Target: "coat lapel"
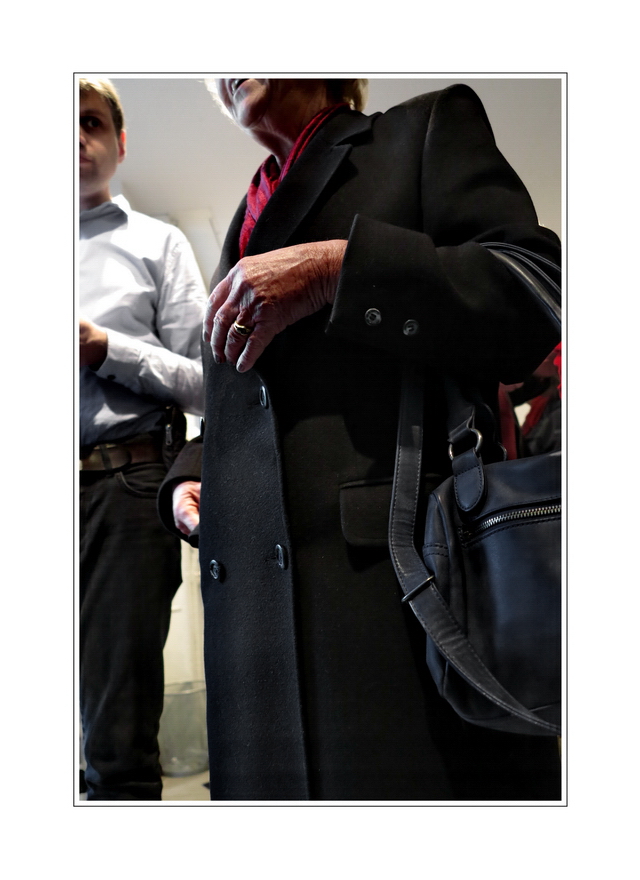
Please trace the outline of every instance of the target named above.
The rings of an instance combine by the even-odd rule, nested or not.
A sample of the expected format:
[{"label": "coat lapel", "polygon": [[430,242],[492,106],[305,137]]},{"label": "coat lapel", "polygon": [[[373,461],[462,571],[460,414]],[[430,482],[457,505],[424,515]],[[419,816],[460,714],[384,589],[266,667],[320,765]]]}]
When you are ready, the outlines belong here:
[{"label": "coat lapel", "polygon": [[350,112],[336,114],[313,139],[303,154],[294,164],[265,207],[258,221],[248,244],[246,255],[257,254],[284,247],[311,209],[335,173],[350,153],[353,138],[369,131],[371,127],[371,118],[359,113]]},{"label": "coat lapel", "polygon": [[246,196],[241,202],[233,217],[226,235],[222,249],[218,266],[212,277],[209,290],[211,292],[220,280],[224,278],[239,259],[239,246],[240,232],[244,218],[246,207]]}]

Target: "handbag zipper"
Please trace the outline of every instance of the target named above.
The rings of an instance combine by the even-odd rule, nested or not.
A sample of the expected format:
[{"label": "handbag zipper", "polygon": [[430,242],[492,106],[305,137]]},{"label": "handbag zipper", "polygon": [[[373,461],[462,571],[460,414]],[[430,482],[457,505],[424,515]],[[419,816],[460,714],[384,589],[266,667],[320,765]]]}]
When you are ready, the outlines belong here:
[{"label": "handbag zipper", "polygon": [[561,514],[561,503],[527,508],[495,514],[489,516],[475,524],[472,528],[460,528],[459,531],[462,540],[468,540],[480,534],[497,525],[518,520],[525,520],[537,517],[557,516]]}]

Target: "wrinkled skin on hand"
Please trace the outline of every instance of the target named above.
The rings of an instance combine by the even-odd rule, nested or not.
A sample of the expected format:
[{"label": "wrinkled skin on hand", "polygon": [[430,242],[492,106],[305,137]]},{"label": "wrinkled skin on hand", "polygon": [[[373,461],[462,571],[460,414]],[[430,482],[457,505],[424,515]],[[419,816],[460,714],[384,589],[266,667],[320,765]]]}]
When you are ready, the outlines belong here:
[{"label": "wrinkled skin on hand", "polygon": [[173,491],[172,500],[172,508],[175,526],[179,531],[188,536],[198,524],[200,519],[199,512],[200,505],[201,483],[197,481],[185,481],[178,484]]},{"label": "wrinkled skin on hand", "polygon": [[[242,258],[216,287],[209,298],[204,320],[204,339],[211,344],[213,355],[217,363],[231,363],[240,373],[250,369],[274,337],[288,326],[316,312],[326,305],[333,303],[347,242],[342,240],[313,242],[272,251],[266,254]],[[239,335],[233,326],[234,322],[253,329],[250,336]]]}]

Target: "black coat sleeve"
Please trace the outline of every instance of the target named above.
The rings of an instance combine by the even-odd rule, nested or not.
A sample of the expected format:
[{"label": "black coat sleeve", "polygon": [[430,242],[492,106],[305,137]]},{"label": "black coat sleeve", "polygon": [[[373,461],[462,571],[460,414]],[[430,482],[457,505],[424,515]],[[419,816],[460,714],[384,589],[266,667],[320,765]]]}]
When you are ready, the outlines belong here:
[{"label": "black coat sleeve", "polygon": [[[421,184],[422,230],[406,229],[361,215],[355,216],[327,332],[372,345],[398,357],[421,360],[458,375],[508,383],[516,382],[535,369],[559,340],[526,290],[522,289],[509,272],[481,243],[493,241],[510,242],[534,251],[560,264],[560,247],[556,234],[539,226],[533,204],[524,185],[498,149],[481,101],[469,87],[457,85],[440,93],[428,111],[420,176]],[[418,100],[414,112],[421,112]]]}]

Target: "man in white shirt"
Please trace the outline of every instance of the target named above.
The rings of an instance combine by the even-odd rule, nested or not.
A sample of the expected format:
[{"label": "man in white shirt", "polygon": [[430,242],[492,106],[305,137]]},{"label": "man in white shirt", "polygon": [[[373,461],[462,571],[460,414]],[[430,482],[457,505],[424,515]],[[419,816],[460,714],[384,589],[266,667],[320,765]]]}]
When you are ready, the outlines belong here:
[{"label": "man in white shirt", "polygon": [[80,323],[80,697],[88,800],[160,800],[162,788],[157,737],[164,687],[162,650],[168,633],[172,598],[181,581],[179,540],[165,531],[156,513],[156,493],[166,473],[166,463],[181,441],[185,412],[201,414],[202,402],[201,326],[206,294],[193,252],[179,229],[134,211],[121,195],[111,199],[110,182],[127,149],[123,115],[118,94],[108,79],[80,79],[78,288]]}]

